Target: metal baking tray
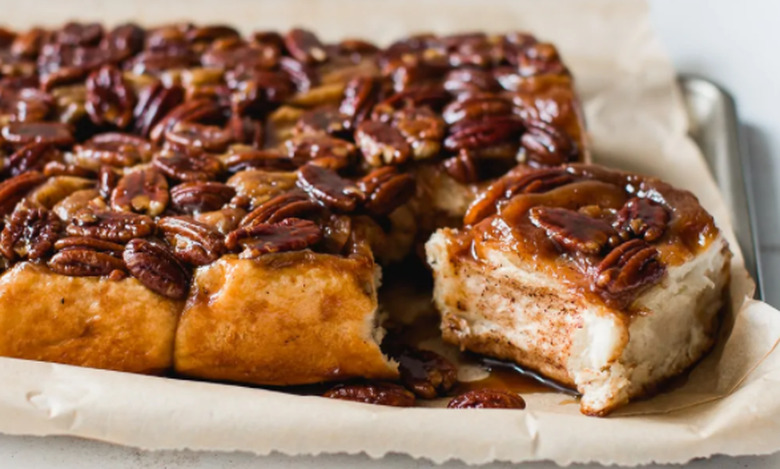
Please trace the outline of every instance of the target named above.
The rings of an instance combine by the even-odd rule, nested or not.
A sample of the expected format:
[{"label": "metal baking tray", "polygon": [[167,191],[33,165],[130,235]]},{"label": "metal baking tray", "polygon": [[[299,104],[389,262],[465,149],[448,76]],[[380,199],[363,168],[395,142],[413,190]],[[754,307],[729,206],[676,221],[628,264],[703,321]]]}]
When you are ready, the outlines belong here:
[{"label": "metal baking tray", "polygon": [[757,236],[756,221],[752,191],[750,187],[751,173],[737,114],[734,100],[723,88],[709,80],[697,76],[683,75],[679,79],[690,122],[689,134],[701,150],[723,195],[730,212],[736,236],[744,257],[746,268],[756,282],[756,298],[763,299],[763,288]]}]

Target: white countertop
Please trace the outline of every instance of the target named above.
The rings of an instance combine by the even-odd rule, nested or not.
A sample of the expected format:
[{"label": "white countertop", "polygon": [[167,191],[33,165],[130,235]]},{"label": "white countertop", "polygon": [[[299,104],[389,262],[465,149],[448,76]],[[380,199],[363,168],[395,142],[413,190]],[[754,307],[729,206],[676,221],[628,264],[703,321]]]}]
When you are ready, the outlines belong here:
[{"label": "white countertop", "polygon": [[[760,251],[767,302],[780,308],[780,289],[774,288],[780,281],[780,193],[777,187],[780,182],[780,86],[775,83],[780,73],[780,61],[777,57],[777,45],[780,41],[780,31],[775,24],[780,16],[780,2],[773,0],[650,0],[653,10],[653,21],[670,55],[681,72],[695,73],[715,80],[735,96],[744,127],[752,171],[751,180],[757,207]],[[63,469],[122,468],[130,469],[151,468],[245,468],[254,467],[305,468],[350,467],[415,468],[434,467],[431,463],[396,455],[375,462],[364,456],[289,457],[281,455],[260,457],[244,454],[229,454],[182,452],[149,452],[63,437],[47,438],[0,436],[0,468],[42,468],[55,467]],[[687,466],[691,468],[764,469],[780,467],[780,454],[768,457],[718,458],[696,461]],[[523,465],[527,468],[552,468],[557,466],[547,463]],[[448,468],[468,467],[459,463],[451,463]],[[510,467],[501,463],[487,467]]]}]

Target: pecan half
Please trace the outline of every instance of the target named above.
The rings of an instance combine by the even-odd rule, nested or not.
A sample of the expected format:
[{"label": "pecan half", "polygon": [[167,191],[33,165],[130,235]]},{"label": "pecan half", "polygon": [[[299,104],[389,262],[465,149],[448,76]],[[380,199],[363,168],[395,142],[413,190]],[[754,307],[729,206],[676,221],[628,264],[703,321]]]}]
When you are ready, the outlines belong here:
[{"label": "pecan half", "polygon": [[355,145],[345,140],[332,137],[326,134],[305,134],[307,135],[298,136],[286,141],[285,144],[289,157],[298,166],[302,165],[310,161],[325,158],[330,158],[341,162],[340,166],[344,167],[348,166],[357,150]]},{"label": "pecan half", "polygon": [[335,171],[308,163],[299,169],[298,176],[298,186],[314,198],[320,201],[329,208],[343,212],[352,212],[356,207],[358,202],[363,199],[363,193],[355,184],[339,176]]},{"label": "pecan half", "polygon": [[222,165],[218,159],[210,155],[199,150],[189,150],[185,151],[170,149],[160,153],[153,159],[152,164],[167,176],[174,180],[186,182],[193,181],[206,181],[214,179],[223,171]]},{"label": "pecan half", "polygon": [[625,239],[632,237],[632,236],[642,238],[646,241],[652,242],[660,238],[666,229],[670,216],[666,208],[662,205],[648,199],[634,197],[628,200],[619,211],[615,225],[621,236]]},{"label": "pecan half", "polygon": [[233,137],[232,132],[228,129],[223,129],[217,126],[207,125],[183,121],[177,123],[165,133],[165,137],[166,141],[186,147],[196,149],[202,149],[211,152],[221,152],[225,150]]},{"label": "pecan half", "polygon": [[513,144],[507,146],[506,151],[502,148],[496,152],[495,146],[513,142],[523,129],[523,125],[519,118],[512,116],[496,116],[478,120],[464,120],[451,127],[450,134],[444,141],[444,147],[449,151],[469,150],[478,151],[487,155],[491,153],[499,153],[495,157],[513,157],[517,146]]},{"label": "pecan half", "polygon": [[222,161],[228,172],[235,173],[249,169],[266,169],[282,171],[289,171],[295,169],[298,165],[295,164],[294,160],[276,150],[261,150],[245,148],[236,150],[234,146],[227,156],[222,157]]},{"label": "pecan half", "polygon": [[468,184],[477,182],[481,179],[479,169],[475,157],[470,150],[460,150],[456,156],[445,159],[441,164],[444,169],[452,178],[461,183]]},{"label": "pecan half", "polygon": [[193,213],[217,210],[221,208],[231,200],[235,196],[236,192],[234,188],[223,183],[213,182],[191,182],[179,184],[171,189],[170,194],[172,206],[182,212]]},{"label": "pecan half", "polygon": [[355,139],[367,163],[372,166],[392,165],[396,165],[404,163],[410,159],[412,152],[412,148],[399,130],[384,122],[372,121],[365,121],[359,125],[355,134]]},{"label": "pecan half", "polygon": [[168,113],[183,101],[185,94],[184,89],[180,86],[165,87],[160,81],[139,96],[138,102],[134,110],[135,123],[134,127],[137,132],[144,137],[148,136],[153,127]]},{"label": "pecan half", "polygon": [[461,69],[454,69],[449,72],[446,77],[443,84],[444,89],[454,94],[461,93],[488,92],[495,92],[500,90],[501,86],[494,76],[488,71],[470,68],[463,68]]},{"label": "pecan half", "polygon": [[616,243],[617,233],[607,221],[591,217],[572,210],[554,207],[535,207],[530,210],[529,218],[534,225],[545,230],[547,234],[559,245],[568,250],[582,252],[588,254],[598,254],[610,243]]},{"label": "pecan half", "polygon": [[195,221],[188,217],[163,217],[158,222],[158,226],[173,249],[176,257],[182,261],[196,266],[208,264],[218,259],[225,251],[223,236],[216,230],[208,225]]},{"label": "pecan half", "polygon": [[665,273],[666,269],[665,265],[660,262],[658,250],[651,246],[641,239],[633,239],[620,245],[611,251],[598,265],[595,271],[595,277],[592,287],[609,305],[619,308],[627,307],[636,295],[643,289],[659,282]]},{"label": "pecan half", "polygon": [[261,224],[275,223],[283,220],[287,218],[300,217],[312,214],[318,214],[321,210],[321,206],[309,198],[301,191],[297,190],[275,196],[263,203],[246,215],[239,226],[246,227]]},{"label": "pecan half", "polygon": [[179,262],[169,249],[161,244],[142,239],[134,239],[127,244],[123,253],[123,259],[131,275],[149,289],[163,296],[174,299],[183,299],[187,294],[189,286],[189,273]]},{"label": "pecan half", "polygon": [[56,147],[49,143],[41,142],[33,142],[23,146],[13,153],[8,159],[8,170],[11,176],[16,176],[25,172],[33,170],[42,170],[47,163],[61,160],[62,154]]},{"label": "pecan half", "polygon": [[513,409],[525,409],[525,402],[522,397],[513,392],[496,389],[477,389],[465,393],[452,399],[448,404],[448,408],[460,409],[471,408],[490,408]]},{"label": "pecan half", "polygon": [[73,146],[78,164],[96,171],[102,164],[116,167],[126,167],[149,161],[152,157],[154,148],[148,141],[143,138],[134,135],[115,132],[98,134],[80,145]]},{"label": "pecan half", "polygon": [[427,399],[431,399],[445,395],[457,384],[457,369],[449,360],[432,351],[416,349],[405,349],[396,358],[399,363],[399,369],[402,381],[406,387],[419,397]]},{"label": "pecan half", "polygon": [[46,179],[44,175],[37,171],[29,171],[6,180],[0,183],[0,216],[6,215],[12,211],[17,203],[32,189],[42,183]]},{"label": "pecan half", "polygon": [[412,407],[415,403],[415,397],[412,393],[400,386],[392,383],[380,382],[362,384],[341,384],[326,392],[323,397],[360,402],[370,404],[403,407]]},{"label": "pecan half", "polygon": [[446,123],[452,125],[467,120],[473,121],[498,116],[507,116],[512,114],[513,106],[511,101],[499,96],[489,95],[480,95],[453,102],[444,109],[442,116]]},{"label": "pecan half", "polygon": [[8,259],[12,261],[19,257],[33,260],[40,259],[51,250],[61,228],[61,222],[55,214],[44,208],[38,208],[18,207],[12,214],[0,234],[0,253]]},{"label": "pecan half", "polygon": [[69,236],[57,240],[54,244],[55,250],[59,252],[74,249],[88,249],[99,252],[107,253],[120,258],[125,247],[121,244],[89,237],[79,236]]},{"label": "pecan half", "polygon": [[429,108],[408,108],[395,112],[393,121],[396,127],[406,139],[411,147],[413,156],[417,160],[429,158],[437,155],[441,147],[441,143],[445,133],[445,122]]},{"label": "pecan half", "polygon": [[324,222],[322,227],[323,235],[321,243],[323,251],[336,254],[342,253],[350,238],[352,231],[352,218],[347,215],[332,214]]},{"label": "pecan half", "polygon": [[47,143],[58,146],[65,146],[73,143],[74,139],[71,129],[66,124],[47,122],[12,122],[2,127],[0,133],[5,141],[15,145],[25,145],[34,142],[40,142]]},{"label": "pecan half", "polygon": [[309,64],[324,62],[328,59],[328,55],[327,51],[315,34],[309,31],[298,28],[289,31],[284,37],[284,42],[287,49],[294,58],[302,63]]},{"label": "pecan half", "polygon": [[358,181],[358,186],[365,195],[364,206],[369,213],[380,216],[388,214],[405,203],[414,195],[416,186],[414,177],[407,173],[399,173],[395,167],[383,167],[369,173]]},{"label": "pecan half", "polygon": [[48,265],[51,270],[62,275],[73,276],[103,276],[108,275],[115,271],[125,271],[125,265],[123,260],[107,253],[88,248],[74,247],[69,249],[63,250],[57,253],[49,260]]},{"label": "pecan half", "polygon": [[96,212],[88,208],[80,211],[75,215],[66,229],[67,234],[74,236],[85,236],[113,242],[126,242],[134,238],[139,238],[151,235],[154,230],[154,222],[150,217],[132,213]]},{"label": "pecan half", "polygon": [[219,104],[207,99],[198,99],[184,102],[169,111],[165,115],[152,129],[149,135],[151,141],[160,145],[165,138],[168,132],[174,128],[177,124],[182,122],[203,123],[208,123],[221,120],[223,115],[223,110]]},{"label": "pecan half", "polygon": [[[53,98],[49,93],[33,88],[23,88],[17,91],[4,87],[0,89],[0,114],[12,120],[20,122],[34,122],[43,121],[50,113],[54,107],[54,102]],[[37,87],[37,83],[33,83],[28,85]]]},{"label": "pecan half", "polygon": [[128,127],[131,123],[136,102],[136,96],[129,84],[125,81],[120,70],[113,65],[106,65],[91,73],[86,81],[87,97],[85,108],[93,123],[100,125],[110,124],[121,129]]},{"label": "pecan half", "polygon": [[526,124],[526,131],[521,138],[521,145],[525,152],[525,159],[530,163],[541,165],[557,165],[575,161],[577,160],[578,152],[577,146],[569,136],[563,132],[543,122],[536,121]]},{"label": "pecan half", "polygon": [[153,217],[162,213],[167,206],[169,199],[167,179],[155,168],[150,166],[149,168],[132,170],[126,173],[118,182],[111,194],[111,205],[113,210],[120,211],[132,211],[146,214]]},{"label": "pecan half", "polygon": [[340,104],[339,108],[339,112],[349,118],[350,127],[353,128],[365,120],[370,115],[371,109],[377,102],[380,89],[378,80],[373,77],[356,77],[349,82],[346,87],[344,93],[344,98]]},{"label": "pecan half", "polygon": [[228,234],[225,243],[228,249],[235,250],[239,247],[243,247],[243,251],[238,257],[251,259],[269,253],[300,250],[304,249],[318,242],[322,237],[322,230],[313,222],[296,218],[288,218],[277,223],[261,223],[239,228]]},{"label": "pecan half", "polygon": [[97,177],[97,185],[100,196],[107,200],[111,198],[112,193],[116,187],[119,181],[119,176],[115,170],[109,166],[104,165],[100,167]]}]

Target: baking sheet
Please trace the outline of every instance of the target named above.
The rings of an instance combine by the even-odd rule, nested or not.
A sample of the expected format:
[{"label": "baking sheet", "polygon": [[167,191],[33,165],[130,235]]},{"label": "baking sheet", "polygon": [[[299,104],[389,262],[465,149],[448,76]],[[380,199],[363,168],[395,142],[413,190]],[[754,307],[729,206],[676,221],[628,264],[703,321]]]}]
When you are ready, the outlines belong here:
[{"label": "baking sheet", "polygon": [[746,269],[756,283],[756,298],[763,299],[763,289],[757,236],[756,219],[752,194],[746,186],[750,178],[749,161],[744,151],[734,99],[718,85],[702,77],[687,75],[679,78],[684,102],[690,120],[689,133],[701,150],[724,197],[730,213],[734,220],[734,231],[742,251]]},{"label": "baking sheet", "polygon": [[394,409],[224,385],[159,378],[0,358],[0,433],[41,435],[66,434],[150,449],[244,450],[264,455],[275,450],[287,454],[366,453],[376,458],[393,451],[440,461],[456,458],[469,462],[551,460],[561,464],[590,461],[631,465],[653,462],[681,462],[714,454],[761,454],[780,450],[780,353],[775,349],[780,337],[780,312],[763,303],[751,300],[754,287],[744,268],[731,225],[728,208],[694,143],[686,136],[687,118],[675,81],[674,72],[650,28],[645,4],[635,0],[526,1],[408,0],[377,2],[350,0],[297,2],[221,0],[218,8],[204,0],[181,2],[106,2],[83,0],[64,2],[28,1],[5,4],[3,21],[17,28],[34,23],[58,24],[75,17],[112,22],[134,18],[148,24],[181,19],[235,24],[246,30],[307,25],[328,39],[362,35],[383,42],[416,31],[450,32],[468,30],[506,31],[524,28],[558,44],[575,77],[582,97],[598,162],[658,176],[695,192],[716,219],[735,249],[731,294],[734,314],[716,350],[694,370],[683,385],[670,392],[631,405],[606,419],[583,417],[566,396],[547,393],[526,395],[527,411],[452,411],[428,408]]}]

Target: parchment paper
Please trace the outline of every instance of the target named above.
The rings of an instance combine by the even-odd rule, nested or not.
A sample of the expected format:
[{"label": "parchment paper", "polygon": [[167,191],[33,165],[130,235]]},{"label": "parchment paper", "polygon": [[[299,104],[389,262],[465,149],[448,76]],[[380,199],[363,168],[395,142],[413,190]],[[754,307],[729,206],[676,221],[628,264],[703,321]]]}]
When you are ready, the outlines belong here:
[{"label": "parchment paper", "polygon": [[[234,386],[151,377],[0,358],[0,433],[42,435],[73,435],[150,449],[244,450],[264,455],[274,450],[287,454],[315,454],[325,452],[365,452],[376,458],[393,451],[442,462],[453,457],[471,463],[549,459],[561,464],[591,461],[632,465],[653,462],[681,462],[714,454],[761,454],[780,450],[780,351],[775,349],[780,337],[780,311],[750,299],[753,288],[737,251],[732,269],[733,328],[727,329],[717,349],[692,372],[684,387],[629,406],[606,419],[580,416],[577,405],[563,404],[567,396],[547,393],[526,395],[528,410],[451,411],[426,408],[398,409],[364,405]],[[239,1],[235,0],[170,2],[152,0],[117,2],[86,1],[50,2],[29,0],[4,4],[2,21],[15,28],[37,23],[55,25],[76,17],[112,23],[132,19],[148,24],[180,19],[235,24],[246,31],[302,25],[318,31],[326,40],[358,35],[385,42],[405,34],[424,31],[447,32],[470,30],[507,31],[525,28],[558,45],[576,77],[585,108],[596,157],[601,163],[655,175],[697,193],[737,250],[726,208],[699,152],[686,136],[685,113],[674,84],[674,71],[650,29],[644,3],[622,0],[546,1],[458,1],[410,0],[386,2],[351,0],[327,1]]]}]

